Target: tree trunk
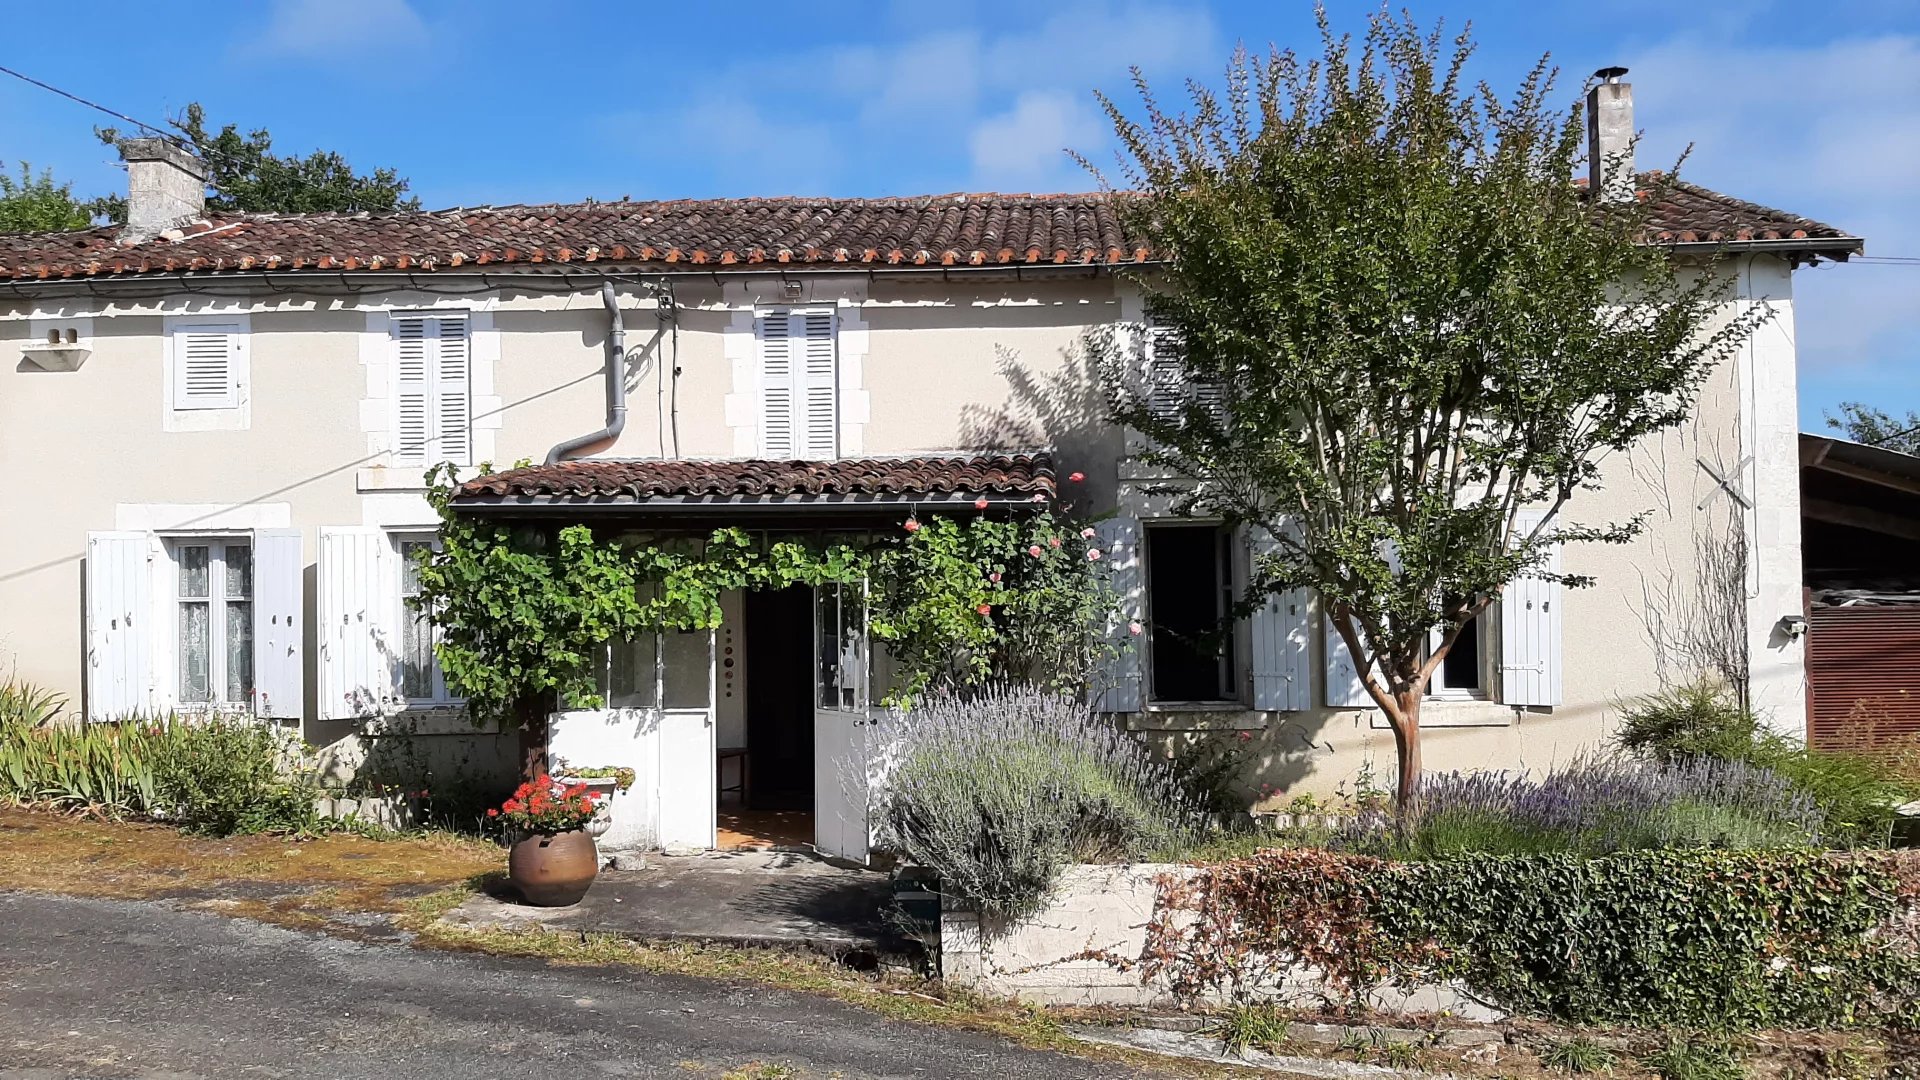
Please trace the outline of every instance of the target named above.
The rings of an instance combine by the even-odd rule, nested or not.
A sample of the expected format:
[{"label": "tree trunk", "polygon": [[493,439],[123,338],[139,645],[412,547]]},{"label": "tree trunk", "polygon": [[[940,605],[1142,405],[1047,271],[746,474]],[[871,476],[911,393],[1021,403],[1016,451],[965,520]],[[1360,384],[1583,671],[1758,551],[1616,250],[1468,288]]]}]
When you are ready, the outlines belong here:
[{"label": "tree trunk", "polygon": [[1422,758],[1419,722],[1424,686],[1396,695],[1396,703],[1401,716],[1389,718],[1396,742],[1397,760],[1396,806],[1399,816],[1406,817],[1417,810],[1418,790],[1422,772]]},{"label": "tree trunk", "polygon": [[515,702],[512,709],[513,721],[518,731],[522,778],[528,780],[549,772],[548,749],[550,705],[549,695],[535,694],[522,697]]}]

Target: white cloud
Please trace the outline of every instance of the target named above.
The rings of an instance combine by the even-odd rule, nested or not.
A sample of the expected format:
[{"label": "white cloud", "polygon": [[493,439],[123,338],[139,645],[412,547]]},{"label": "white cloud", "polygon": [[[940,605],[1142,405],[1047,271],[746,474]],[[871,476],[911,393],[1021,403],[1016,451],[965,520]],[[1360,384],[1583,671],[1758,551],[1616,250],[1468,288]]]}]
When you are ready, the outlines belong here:
[{"label": "white cloud", "polygon": [[[1800,47],[1742,46],[1721,38],[1683,37],[1669,40],[1632,58],[1638,125],[1646,134],[1637,158],[1643,167],[1669,165],[1689,141],[1695,147],[1681,174],[1714,189],[1814,218],[1866,238],[1868,254],[1920,256],[1920,224],[1906,210],[1914,175],[1920,175],[1920,36],[1882,35]],[[1818,424],[1817,410],[1873,385],[1920,392],[1920,338],[1912,329],[1911,312],[1920,309],[1920,267],[1861,264],[1823,267],[1796,275],[1796,316],[1807,423]]]},{"label": "white cloud", "polygon": [[1084,189],[1092,186],[1092,180],[1067,154],[1068,149],[1088,149],[1103,136],[1101,117],[1085,100],[1057,90],[1021,94],[1010,110],[976,124],[969,141],[974,183],[978,188],[1009,190],[1059,190],[1065,188]]},{"label": "white cloud", "polygon": [[830,130],[821,123],[770,117],[757,104],[742,97],[729,95],[701,97],[673,114],[646,110],[617,114],[603,123],[612,141],[645,160],[691,158],[705,163],[716,187],[697,191],[653,192],[648,194],[680,197],[766,195],[816,195],[826,193],[838,168]]},{"label": "white cloud", "polygon": [[370,49],[381,51],[416,48],[430,41],[427,25],[405,0],[275,0],[268,21],[258,35],[243,44],[242,48],[253,53],[335,62],[350,62]]}]

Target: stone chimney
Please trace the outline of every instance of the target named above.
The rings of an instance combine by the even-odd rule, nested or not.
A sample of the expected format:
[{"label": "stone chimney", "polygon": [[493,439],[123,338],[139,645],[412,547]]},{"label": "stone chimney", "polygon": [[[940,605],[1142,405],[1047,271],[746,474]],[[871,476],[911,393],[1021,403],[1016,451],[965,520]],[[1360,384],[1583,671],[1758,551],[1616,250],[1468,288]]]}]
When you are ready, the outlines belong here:
[{"label": "stone chimney", "polygon": [[122,240],[137,242],[150,238],[170,228],[201,217],[205,208],[205,165],[199,158],[166,138],[148,137],[122,140],[118,145],[122,158],[127,164],[129,179],[126,225],[122,233]]},{"label": "stone chimney", "polygon": [[1602,201],[1618,203],[1630,202],[1635,198],[1636,180],[1633,146],[1635,136],[1631,85],[1620,80],[1627,72],[1627,67],[1605,67],[1595,72],[1596,83],[1586,96],[1586,114],[1589,166],[1589,190]]}]

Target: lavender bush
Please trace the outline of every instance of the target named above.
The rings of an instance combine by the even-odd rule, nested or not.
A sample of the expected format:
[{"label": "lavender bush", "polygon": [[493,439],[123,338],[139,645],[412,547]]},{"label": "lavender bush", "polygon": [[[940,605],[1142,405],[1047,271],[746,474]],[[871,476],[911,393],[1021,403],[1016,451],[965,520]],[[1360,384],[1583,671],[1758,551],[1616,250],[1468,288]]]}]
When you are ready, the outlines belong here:
[{"label": "lavender bush", "polygon": [[1631,758],[1597,757],[1579,759],[1536,780],[1523,773],[1488,771],[1428,775],[1422,782],[1418,814],[1397,822],[1383,814],[1365,816],[1339,838],[1338,846],[1394,858],[1426,858],[1470,851],[1509,854],[1568,852],[1592,854],[1659,848],[1765,848],[1818,846],[1824,819],[1810,796],[1773,771],[1744,762],[1702,758],[1664,763]]},{"label": "lavender bush", "polygon": [[967,695],[927,697],[891,726],[889,748],[893,766],[881,804],[887,838],[908,858],[937,872],[942,890],[999,921],[1029,915],[1041,905],[1061,870],[1070,862],[1132,860],[1181,848],[1197,826],[1198,814],[1168,765],[1073,697],[1027,687],[1000,687]]}]

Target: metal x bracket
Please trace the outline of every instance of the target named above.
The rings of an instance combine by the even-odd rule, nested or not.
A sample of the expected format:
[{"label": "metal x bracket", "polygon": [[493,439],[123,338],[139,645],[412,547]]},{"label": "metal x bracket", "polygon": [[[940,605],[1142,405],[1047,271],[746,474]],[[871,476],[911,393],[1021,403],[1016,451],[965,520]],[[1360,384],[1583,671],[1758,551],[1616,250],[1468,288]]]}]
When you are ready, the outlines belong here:
[{"label": "metal x bracket", "polygon": [[1723,474],[1711,463],[1702,457],[1697,457],[1696,461],[1716,482],[1715,487],[1696,507],[1704,510],[1711,501],[1723,491],[1742,509],[1753,509],[1753,503],[1740,492],[1736,482],[1732,477],[1741,474],[1754,459],[1749,455],[1740,460],[1733,469],[1731,476]]}]

